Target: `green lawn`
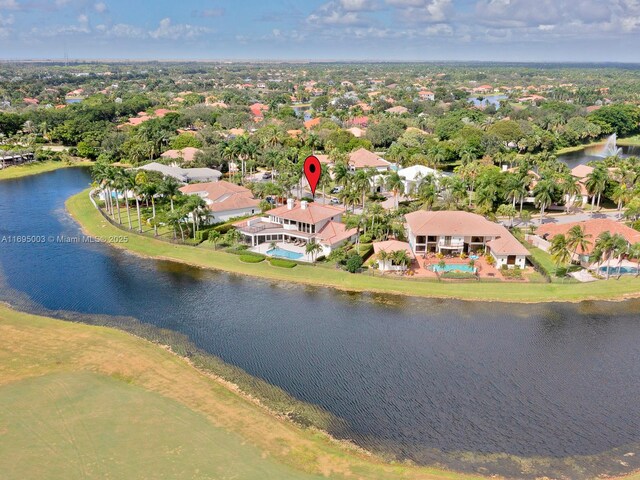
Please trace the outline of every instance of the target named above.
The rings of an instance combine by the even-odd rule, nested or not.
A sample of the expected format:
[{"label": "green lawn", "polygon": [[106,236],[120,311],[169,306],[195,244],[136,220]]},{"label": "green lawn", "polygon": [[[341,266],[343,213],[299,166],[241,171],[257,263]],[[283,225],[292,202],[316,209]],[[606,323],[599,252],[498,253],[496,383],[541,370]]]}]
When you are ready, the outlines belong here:
[{"label": "green lawn", "polygon": [[22,480],[27,478],[72,480],[77,479],[217,479],[221,478],[266,479],[317,479],[321,477],[294,471],[268,457],[236,435],[212,424],[202,415],[173,400],[109,376],[88,372],[50,374],[15,382],[0,388],[0,439],[5,448],[0,448],[0,470],[3,480]]},{"label": "green lawn", "polygon": [[[364,275],[355,275],[334,269],[302,265],[292,269],[273,268],[269,262],[247,264],[240,261],[238,256],[204,247],[193,247],[172,244],[125,232],[129,239],[128,243],[117,245],[138,254],[182,262],[206,268],[211,268],[269,279],[335,287],[346,290],[384,292],[417,296],[519,302],[602,300],[608,300],[640,295],[640,278],[623,278],[619,280],[602,281],[585,284],[529,284],[503,283],[497,289],[495,282],[480,282],[452,284]],[[98,213],[89,201],[88,194],[86,190],[67,200],[67,208],[88,234],[97,236],[122,235],[122,231],[111,225]]]},{"label": "green lawn", "polygon": [[31,175],[43,173],[63,168],[85,165],[89,165],[92,163],[88,161],[67,162],[55,161],[48,161],[44,162],[36,162],[23,165],[10,167],[0,170],[0,180],[18,178]]},{"label": "green lawn", "polygon": [[187,360],[173,354],[166,348],[114,329],[56,320],[15,311],[0,303],[0,476],[3,480],[146,479],[310,479],[417,480],[471,479],[480,477],[403,464],[389,464],[376,457],[332,440],[325,434],[314,429],[304,429],[272,414],[253,400],[240,394],[233,385],[198,370]]}]

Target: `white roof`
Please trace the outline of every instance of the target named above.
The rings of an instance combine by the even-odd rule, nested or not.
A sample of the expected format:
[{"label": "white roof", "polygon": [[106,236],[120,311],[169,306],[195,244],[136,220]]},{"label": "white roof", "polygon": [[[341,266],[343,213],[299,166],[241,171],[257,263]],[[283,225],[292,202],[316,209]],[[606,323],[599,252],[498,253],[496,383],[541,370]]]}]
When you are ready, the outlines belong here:
[{"label": "white roof", "polygon": [[220,171],[208,168],[183,168],[161,164],[157,162],[153,162],[138,168],[141,170],[156,171],[166,176],[170,176],[181,182],[186,183],[193,181],[205,181],[218,180],[222,175]]},{"label": "white roof", "polygon": [[415,181],[419,179],[423,179],[428,176],[431,175],[438,177],[443,176],[443,173],[431,168],[421,165],[416,165],[399,170],[397,173],[406,180],[411,181]]}]

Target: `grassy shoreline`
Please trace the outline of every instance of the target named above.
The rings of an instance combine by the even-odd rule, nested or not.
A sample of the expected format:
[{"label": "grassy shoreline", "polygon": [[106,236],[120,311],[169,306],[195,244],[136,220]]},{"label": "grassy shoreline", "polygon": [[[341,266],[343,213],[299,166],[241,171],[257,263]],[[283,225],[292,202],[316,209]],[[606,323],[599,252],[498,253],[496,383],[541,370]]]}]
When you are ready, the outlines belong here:
[{"label": "grassy shoreline", "polygon": [[35,162],[23,165],[9,167],[4,169],[0,170],[0,180],[4,180],[13,179],[49,172],[60,169],[72,167],[85,166],[91,165],[93,162],[86,160],[79,160],[70,162],[56,161]]},{"label": "grassy shoreline", "polygon": [[[555,152],[556,155],[563,155],[580,151],[584,150],[588,148],[606,144],[606,139],[604,139],[596,142],[592,142],[588,144],[581,145],[560,149]],[[618,138],[616,142],[618,146],[640,146],[640,135],[635,135],[637,136],[622,138]]]},{"label": "grassy shoreline", "polygon": [[640,278],[626,278],[582,284],[534,284],[482,282],[462,283],[449,283],[374,276],[354,275],[343,271],[304,265],[291,269],[273,267],[267,262],[252,264],[241,262],[238,256],[205,248],[171,244],[117,228],[106,221],[93,206],[86,190],[66,200],[66,208],[87,234],[95,237],[126,236],[129,242],[113,245],[141,256],[186,263],[193,266],[258,277],[267,280],[283,281],[336,288],[349,291],[383,293],[422,297],[458,299],[465,300],[534,303],[562,301],[567,302],[577,302],[587,300],[621,300],[640,297]]},{"label": "grassy shoreline", "polygon": [[[133,388],[154,396],[153,401],[160,399],[171,402],[169,415],[176,407],[207,420],[203,428],[210,428],[219,434],[239,436],[241,442],[226,439],[234,449],[250,448],[251,462],[258,464],[260,475],[251,478],[285,478],[277,476],[262,476],[265,472],[286,470],[292,479],[310,479],[330,475],[334,478],[403,479],[477,479],[483,477],[403,464],[391,464],[355,448],[350,448],[315,429],[298,427],[289,421],[278,417],[222,380],[197,369],[187,360],[156,344],[113,328],[93,326],[53,319],[16,311],[0,303],[0,335],[4,339],[0,348],[0,405],[5,399],[7,389],[19,388],[26,381],[54,378],[53,382],[44,386],[46,395],[59,388],[65,395],[68,382],[61,382],[59,375],[72,380],[77,377],[79,383],[92,390],[95,379],[108,381],[107,390]],[[28,478],[26,472],[37,459],[28,457],[35,454],[32,443],[23,451],[18,444],[0,453],[0,465],[25,466],[13,478]],[[43,432],[37,432],[33,425],[23,432],[24,425],[19,425],[12,431],[5,431],[31,442],[45,440],[41,437],[51,425],[45,425]],[[126,419],[135,431],[154,428],[154,433],[167,434],[165,422],[160,419],[160,425],[149,425],[149,420],[138,425],[135,417]],[[83,455],[95,455],[94,463],[112,464],[90,445],[81,443],[73,447],[83,451]],[[27,411],[36,407],[39,395],[30,395],[21,399],[20,411]],[[138,455],[146,444],[129,445],[134,451],[120,454]],[[148,399],[143,394],[137,411],[142,416]],[[171,466],[179,465],[172,457],[169,461],[161,456],[156,459],[161,466],[171,461]],[[98,410],[99,415],[116,415],[107,422],[117,421],[117,412]],[[201,445],[181,445],[181,455]],[[56,421],[62,412],[58,410],[56,415],[49,415],[46,421]],[[65,418],[65,429],[75,420],[71,411],[71,418]],[[89,395],[84,390],[71,397]],[[16,463],[18,453],[25,461]],[[102,478],[98,476],[83,475],[83,478]],[[164,476],[161,478],[186,478],[179,476]],[[232,451],[233,456],[245,453]],[[99,439],[101,432],[93,432]]]}]

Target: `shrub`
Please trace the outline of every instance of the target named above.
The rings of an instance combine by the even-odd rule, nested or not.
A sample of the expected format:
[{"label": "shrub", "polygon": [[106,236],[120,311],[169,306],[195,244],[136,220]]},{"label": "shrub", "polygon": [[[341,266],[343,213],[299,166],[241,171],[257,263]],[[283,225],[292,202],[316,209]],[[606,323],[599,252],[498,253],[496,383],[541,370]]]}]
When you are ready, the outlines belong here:
[{"label": "shrub", "polygon": [[247,245],[239,245],[236,247],[227,248],[225,251],[232,254],[237,255],[242,255],[247,253],[248,247]]},{"label": "shrub", "polygon": [[270,258],[270,262],[272,266],[284,268],[290,268],[288,269],[294,268],[297,264],[297,263],[290,260],[283,259],[277,258]]},{"label": "shrub", "polygon": [[347,259],[346,266],[346,270],[351,273],[355,273],[362,267],[363,261],[362,257],[356,254],[354,254]]},{"label": "shrub", "polygon": [[244,262],[245,263],[259,263],[263,261],[264,261],[265,257],[261,255],[253,254],[243,254],[239,256],[240,261]]},{"label": "shrub", "polygon": [[492,255],[488,255],[486,258],[487,264],[491,266],[495,265],[495,259]]},{"label": "shrub", "polygon": [[374,251],[373,244],[369,243],[367,244],[362,244],[360,245],[357,253],[363,258],[363,261],[365,261],[372,255]]},{"label": "shrub", "polygon": [[372,236],[369,234],[364,234],[360,236],[360,241],[362,244],[366,244],[371,243],[372,239]]},{"label": "shrub", "polygon": [[214,229],[222,234],[224,234],[231,230],[233,228],[234,228],[232,224],[228,223],[224,223],[226,224],[219,225],[215,227],[214,228]]}]

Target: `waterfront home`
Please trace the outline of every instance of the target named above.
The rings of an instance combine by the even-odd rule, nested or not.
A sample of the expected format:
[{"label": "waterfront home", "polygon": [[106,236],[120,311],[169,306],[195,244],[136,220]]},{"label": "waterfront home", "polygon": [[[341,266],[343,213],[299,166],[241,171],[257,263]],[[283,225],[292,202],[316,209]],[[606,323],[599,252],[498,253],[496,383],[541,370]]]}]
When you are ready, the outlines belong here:
[{"label": "waterfront home", "polygon": [[222,173],[216,170],[208,168],[181,168],[181,167],[165,165],[157,162],[153,162],[138,168],[138,170],[153,171],[158,172],[165,176],[169,176],[174,178],[181,183],[206,182],[214,182],[219,180],[222,175]]},{"label": "waterfront home", "polygon": [[194,162],[195,158],[198,153],[202,153],[202,150],[194,147],[186,147],[180,150],[172,149],[167,151],[161,154],[161,158],[168,159],[178,160],[186,162]]},{"label": "waterfront home", "polygon": [[345,210],[342,208],[310,202],[288,199],[286,205],[270,210],[260,217],[250,219],[239,223],[235,225],[241,234],[244,241],[254,248],[265,244],[269,245],[273,242],[282,242],[282,250],[291,250],[290,246],[302,251],[307,243],[314,242],[321,244],[322,252],[318,255],[327,255],[334,249],[349,241],[354,241],[358,229],[349,229],[341,220]]},{"label": "waterfront home", "polygon": [[207,204],[208,210],[208,223],[217,223],[229,220],[233,218],[248,216],[253,215],[260,212],[259,204],[259,200],[254,198],[250,190],[244,187],[240,186],[224,181],[216,181],[218,182],[198,183],[184,186],[179,189],[183,194],[190,195],[197,195],[203,198]]},{"label": "waterfront home", "polygon": [[352,171],[363,169],[373,169],[379,172],[385,172],[390,169],[391,163],[385,160],[378,155],[364,148],[359,148],[349,154],[348,163],[349,169]]},{"label": "waterfront home", "polygon": [[381,258],[381,252],[385,252],[390,255],[397,251],[405,251],[410,259],[414,260],[415,256],[409,243],[396,240],[386,240],[388,241],[376,242],[373,243],[374,253],[379,270],[383,272],[392,271],[403,271],[406,267],[402,265],[395,265],[393,258],[387,258],[383,260]]},{"label": "waterfront home", "polygon": [[529,254],[528,250],[503,226],[490,221],[479,215],[462,211],[429,211],[419,210],[405,216],[409,243],[416,256],[433,252],[451,255],[470,254],[476,252],[484,252],[494,258],[496,267],[500,268],[505,265],[510,268],[516,266],[522,268],[526,267],[526,259]]},{"label": "waterfront home", "polygon": [[527,240],[539,248],[545,251],[549,250],[554,237],[558,235],[567,235],[570,229],[576,226],[581,227],[587,236],[588,245],[585,245],[586,248],[578,247],[575,256],[572,252],[572,260],[580,264],[585,267],[589,267],[591,264],[589,257],[595,247],[595,243],[600,235],[604,232],[608,232],[612,235],[619,234],[630,244],[640,242],[640,233],[622,223],[606,218],[601,219],[590,219],[584,221],[559,224],[550,223],[541,225],[536,231],[536,235],[527,236]]}]

